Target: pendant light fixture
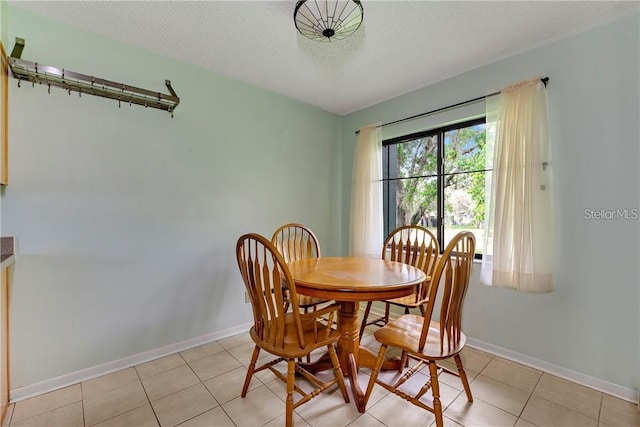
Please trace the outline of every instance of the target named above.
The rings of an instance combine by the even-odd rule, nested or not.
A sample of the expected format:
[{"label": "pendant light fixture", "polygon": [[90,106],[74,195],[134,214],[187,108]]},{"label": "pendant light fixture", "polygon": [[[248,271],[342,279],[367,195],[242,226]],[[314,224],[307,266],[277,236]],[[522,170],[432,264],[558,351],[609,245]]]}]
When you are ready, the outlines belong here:
[{"label": "pendant light fixture", "polygon": [[294,20],[297,30],[303,35],[311,40],[320,41],[330,41],[343,39],[353,34],[361,25],[363,18],[363,8],[361,2],[357,0],[299,0],[295,6],[294,15]]}]

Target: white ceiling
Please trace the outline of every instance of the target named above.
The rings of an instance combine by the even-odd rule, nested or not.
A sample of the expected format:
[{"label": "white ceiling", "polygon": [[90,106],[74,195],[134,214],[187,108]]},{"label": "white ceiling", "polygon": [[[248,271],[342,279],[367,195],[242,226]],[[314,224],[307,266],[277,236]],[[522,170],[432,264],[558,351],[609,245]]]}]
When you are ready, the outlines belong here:
[{"label": "white ceiling", "polygon": [[594,2],[572,1],[493,1],[381,1],[363,0],[364,22],[356,34],[345,40],[328,43],[313,42],[297,33],[293,21],[294,0],[286,1],[43,1],[9,1],[10,5],[26,9],[87,30],[211,70],[308,103],[337,114],[343,115],[528,49],[639,11],[640,1],[606,1]]}]

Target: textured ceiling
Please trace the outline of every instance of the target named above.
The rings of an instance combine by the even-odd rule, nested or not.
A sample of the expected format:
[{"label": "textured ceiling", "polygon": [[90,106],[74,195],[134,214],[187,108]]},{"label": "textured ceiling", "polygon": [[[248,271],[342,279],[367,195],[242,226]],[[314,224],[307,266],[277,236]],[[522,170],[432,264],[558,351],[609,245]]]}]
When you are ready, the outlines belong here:
[{"label": "textured ceiling", "polygon": [[317,106],[325,110],[343,115],[511,55],[618,18],[640,10],[640,2],[530,1],[526,2],[390,1],[364,1],[364,22],[355,35],[347,39],[330,43],[317,43],[297,34],[292,17],[295,5],[293,1],[94,1],[54,2],[10,1],[11,6],[20,7],[93,32],[208,69]]}]

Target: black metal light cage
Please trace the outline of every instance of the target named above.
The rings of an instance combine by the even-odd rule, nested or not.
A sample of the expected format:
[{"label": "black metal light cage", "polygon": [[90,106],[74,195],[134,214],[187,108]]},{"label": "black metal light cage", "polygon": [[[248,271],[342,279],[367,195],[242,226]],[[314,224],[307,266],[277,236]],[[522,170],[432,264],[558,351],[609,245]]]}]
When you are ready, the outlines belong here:
[{"label": "black metal light cage", "polygon": [[312,40],[319,41],[325,41],[340,40],[350,36],[357,31],[362,22],[364,13],[362,3],[357,0],[298,0],[294,12],[294,20],[297,30],[304,36]]}]

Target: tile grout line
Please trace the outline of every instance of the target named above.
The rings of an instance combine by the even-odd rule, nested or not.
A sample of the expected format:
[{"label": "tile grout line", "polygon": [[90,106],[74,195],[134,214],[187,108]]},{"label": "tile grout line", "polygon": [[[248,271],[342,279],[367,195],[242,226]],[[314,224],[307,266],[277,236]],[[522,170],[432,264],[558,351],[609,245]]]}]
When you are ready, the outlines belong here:
[{"label": "tile grout line", "polygon": [[[185,359],[181,351],[176,353],[181,358],[184,364],[155,375],[160,375],[186,365],[189,369],[198,380],[198,384],[193,384],[180,390],[177,390],[172,393],[162,397],[159,399],[163,399],[170,396],[195,386],[199,384],[203,386],[212,399],[217,403],[217,407],[210,408],[205,411],[185,420],[176,425],[185,424],[188,421],[219,407],[230,420],[235,424],[233,420],[229,415],[204,383],[204,381],[200,377],[193,369],[189,362]],[[159,420],[150,398],[149,397],[140,377],[140,373],[136,370],[137,373],[146,395],[157,422],[160,427],[161,425],[160,420]],[[218,355],[222,353],[226,353],[231,357],[235,359],[234,356],[221,346],[223,350],[217,353],[211,354],[191,361],[194,362],[205,359],[209,357]],[[226,372],[220,374],[207,379],[207,381],[220,375],[224,375]],[[212,341],[213,343],[218,341]],[[209,345],[210,343],[203,345]]]},{"label": "tile grout line", "polygon": [[[82,398],[81,401],[82,420],[82,425],[85,426],[86,424],[86,420],[84,410],[84,397],[81,393]],[[81,389],[82,391],[82,388]]]},{"label": "tile grout line", "polygon": [[82,425],[85,426],[86,426],[86,419],[84,409],[84,389],[82,381],[80,384],[81,398],[82,419]]},{"label": "tile grout line", "polygon": [[[219,344],[223,349],[221,352],[213,354],[216,355],[222,353],[226,353],[233,359],[240,363],[240,368],[232,368],[228,371],[214,376],[205,381],[209,381],[214,378],[218,377],[234,370],[242,368],[244,370],[248,369],[245,368],[241,361],[232,354],[225,348]],[[220,408],[223,412],[236,427],[237,424],[223,406],[225,404],[235,399],[232,399],[226,402],[222,403],[219,402],[204,383],[204,381],[200,379],[200,378],[196,373],[196,375],[203,385],[212,396],[216,402],[218,402]],[[253,374],[252,381],[257,380],[262,386],[266,387],[266,384]],[[248,389],[247,394],[252,391]],[[231,347],[232,348],[239,347],[237,346]],[[235,398],[237,398],[243,398],[239,396]],[[191,368],[188,362],[189,367]]]},{"label": "tile grout line", "polygon": [[[219,401],[215,397],[205,384],[203,380],[197,374],[190,365],[184,358],[181,354],[180,355],[193,374],[198,378],[200,384],[212,398],[216,402],[218,406],[223,412],[232,422],[235,425],[237,425],[229,415],[224,409]],[[213,407],[206,410],[205,411],[179,423],[178,426],[186,422],[202,415],[216,408],[217,407]],[[231,371],[226,371],[229,372]],[[216,377],[211,377],[214,378]],[[192,387],[194,386],[189,386]]]},{"label": "tile grout line", "polygon": [[[188,364],[205,359],[205,358],[213,356],[221,353],[227,350],[219,344],[218,345],[218,341],[211,341],[213,342],[206,343],[199,346],[176,353],[180,355],[187,365]],[[206,355],[190,361],[190,362],[185,359],[182,353],[188,352],[192,350],[210,345],[216,343],[222,350],[218,352]]]},{"label": "tile grout line", "polygon": [[[477,374],[471,381],[469,384],[469,388],[471,389],[472,384],[477,378],[496,357],[492,355],[489,355],[489,360],[487,363]],[[452,400],[442,412],[444,418],[446,416],[445,412],[461,394],[465,391],[463,385],[463,389],[459,391],[458,395]],[[474,397],[474,401],[477,399],[506,413],[510,414],[509,412],[495,406],[490,403],[483,400],[477,397]],[[453,420],[456,423],[463,425],[459,421],[448,417],[448,418]],[[473,390],[471,390],[472,394],[473,397]],[[465,373],[468,371],[465,369]],[[492,379],[494,378],[488,377]],[[464,366],[464,361],[463,364]],[[517,423],[517,418],[516,421]]]},{"label": "tile grout line", "polygon": [[[559,406],[566,410],[571,411],[590,419],[597,421],[598,423],[601,421],[600,416],[602,408],[602,404],[605,393],[590,388],[567,380],[572,384],[578,385],[597,392],[600,393],[600,402],[598,418],[594,418],[583,413],[577,410],[547,399],[543,396],[536,395],[536,397]],[[529,392],[529,396],[522,409],[517,417],[519,419],[521,418],[530,423],[535,425],[534,423],[526,419],[522,418],[522,414],[530,400],[534,395],[535,390],[545,374],[556,377],[553,375],[540,371],[540,375],[531,392]],[[484,375],[492,380],[517,389],[525,392],[525,390],[503,382],[488,375]],[[478,399],[498,409],[505,410],[481,399]],[[478,375],[483,375],[484,368]],[[515,362],[511,362],[516,364],[520,365]]]},{"label": "tile grout line", "polygon": [[[492,380],[500,383],[514,388],[518,390],[524,391],[526,390],[521,389],[510,384],[504,382],[498,379],[496,379],[491,376],[482,374],[489,364],[494,360],[500,356],[492,355],[490,360],[480,372],[478,372],[478,376],[482,375]],[[533,370],[540,372],[540,374],[534,386],[530,392],[528,397],[525,403],[519,413],[516,417],[516,423],[521,418],[522,414],[533,394],[544,373],[535,369]],[[481,399],[478,399],[488,404],[509,414],[514,415],[492,404]],[[514,364],[519,365],[519,363],[515,362],[510,362]],[[526,421],[532,424],[533,423],[523,418]],[[505,359],[499,358],[503,361]],[[530,368],[528,369],[532,369],[534,368]]]},{"label": "tile grout line", "polygon": [[[61,409],[79,403],[83,406],[83,402],[82,400],[78,400],[55,408],[45,412],[34,415],[32,415],[21,420],[15,421],[18,422],[18,423],[38,417]],[[12,412],[9,422],[8,427],[11,427],[11,423],[13,422],[13,414]],[[83,426],[84,424],[84,412],[83,414]]]},{"label": "tile grout line", "polygon": [[[533,397],[535,390],[540,382],[544,374],[542,371],[539,377],[529,395],[518,416],[518,420],[519,419],[521,418],[524,411],[532,397]],[[524,419],[525,421],[533,423],[534,422]]]},{"label": "tile grout line", "polygon": [[161,425],[155,410],[148,395],[148,394],[141,377],[136,365],[133,366],[133,367],[144,392],[147,399],[147,401],[150,407],[151,408],[155,418],[158,425],[158,426],[162,426]]},{"label": "tile grout line", "polygon": [[[499,407],[494,404],[480,398],[476,398],[484,403],[505,413],[516,417],[516,424],[521,415],[530,399],[533,395],[533,391],[534,391],[542,376],[543,372],[539,371],[540,375],[535,384],[531,392],[527,391],[520,388],[504,382],[491,376],[482,373],[486,368],[497,356],[491,356],[491,359],[472,381],[474,381],[481,375],[491,380],[515,389],[524,392],[529,393],[527,400],[520,411],[518,415],[516,415],[504,409]],[[528,423],[534,424],[533,423],[525,419]]]},{"label": "tile grout line", "polygon": [[[531,401],[536,389],[539,385],[545,372],[532,368],[526,367],[540,373],[531,391],[530,392],[506,383],[500,380],[484,374],[490,364],[495,360],[505,361],[510,363],[519,367],[520,363],[511,361],[503,358],[480,351],[483,355],[487,355],[489,358],[489,362],[483,366],[483,367],[474,379],[474,382],[480,374],[481,375],[485,376],[499,383],[528,393],[528,397],[522,408],[516,417],[516,422],[521,419],[530,423],[532,422],[521,417],[527,406]],[[192,362],[196,362],[200,360],[220,354],[225,353],[241,365],[207,379],[207,381],[225,374],[239,368],[244,371],[247,369],[239,357],[234,356],[230,351],[239,347],[247,344],[247,342],[243,342],[228,349],[220,345],[218,341],[214,341],[210,343],[203,344],[203,346],[209,345],[215,343],[223,349],[217,353],[216,353],[202,357],[192,361]],[[155,410],[151,402],[139,372],[136,365],[131,367],[135,369],[137,379],[142,387],[146,398],[146,402],[139,406],[122,413],[100,421],[101,423],[134,411],[147,404],[151,406],[153,412],[157,423],[160,426],[159,420]],[[544,396],[537,395],[535,396],[555,404],[565,409],[581,415],[589,419],[594,420],[598,423],[602,422],[601,418],[604,404],[604,392],[600,392],[600,397],[597,418],[593,418],[576,409],[571,408],[552,401],[545,398]],[[219,402],[204,383],[205,381],[198,376],[182,354],[182,352],[176,352],[176,353],[188,367],[190,372],[192,372],[196,377],[200,385],[204,386],[208,393],[218,405],[227,418],[235,425],[237,424],[222,407],[222,403]],[[82,412],[82,422],[84,426],[87,426],[87,421],[85,415],[85,408],[84,385],[81,381],[79,384],[81,393],[80,408]],[[25,420],[49,413],[50,412],[73,405],[78,402],[76,401],[51,410],[44,413],[35,415],[25,418]],[[452,403],[461,395],[463,390],[458,390],[456,387],[457,392],[456,396],[451,401],[443,410],[443,415],[447,416],[444,412],[451,407]],[[9,415],[6,426],[10,427],[14,421],[13,417],[15,414],[15,404],[13,404],[13,409]],[[216,407],[207,410],[190,418],[180,422],[182,424],[216,408]],[[253,380],[257,379],[258,383],[262,386],[269,388],[266,382],[257,377],[254,376]],[[477,399],[508,414],[511,413],[481,399]],[[343,426],[346,427],[362,417],[365,414],[361,414]],[[307,424],[312,425],[296,411],[294,413]],[[366,413],[377,421],[386,426],[386,424],[372,415],[367,411]],[[120,387],[116,387],[113,391],[124,388],[130,384],[125,384]],[[185,390],[196,385],[195,384],[177,391],[172,394]],[[261,425],[271,422],[282,415],[279,415]],[[271,390],[280,400],[282,400],[279,395]],[[566,380],[572,384],[577,384],[572,381]],[[372,407],[378,404],[381,401],[377,401]],[[380,400],[384,399],[387,396],[385,394]],[[593,390],[590,387],[582,386],[588,389]],[[273,381],[278,381],[278,379],[274,377]],[[162,372],[172,371],[171,369]],[[266,352],[264,357],[267,357]],[[555,375],[549,374],[547,374],[553,376]]]},{"label": "tile grout line", "polygon": [[[604,393],[601,393],[600,398],[600,402],[598,414],[598,418],[597,419],[599,425],[601,422],[602,411],[604,402]],[[640,405],[638,408],[639,408],[640,411]]]},{"label": "tile grout line", "polygon": [[[110,417],[90,426],[87,426],[86,418],[84,413],[85,399],[84,394],[83,381],[74,385],[79,385],[81,388],[81,398],[83,414],[83,426],[88,427],[99,424],[130,412],[144,406],[144,404],[128,410],[120,414],[115,415]],[[151,404],[146,391],[146,390],[137,370],[134,365],[99,377],[93,378],[87,381],[91,381],[96,379],[101,378],[131,369],[133,369],[144,392],[147,399],[147,403]],[[88,400],[97,398],[101,396],[115,391],[120,390],[131,385],[135,383],[135,380],[106,391],[103,391],[93,396],[85,398]]]},{"label": "tile grout line", "polygon": [[523,392],[530,393],[530,398],[534,391],[545,372],[537,370],[537,369],[526,366],[516,362],[512,362],[508,360],[502,358],[498,356],[493,356],[492,359],[498,358],[503,361],[505,360],[510,363],[520,366],[524,366],[525,368],[533,370],[540,373],[540,375],[536,383],[531,391],[526,390],[507,383],[499,379],[494,378],[493,376],[487,375],[482,373],[489,364],[487,364],[479,373],[478,371],[478,376],[481,375],[499,383],[516,389]]},{"label": "tile grout line", "polygon": [[[263,423],[258,427],[262,427],[278,418],[283,415],[278,415],[269,420],[264,423]],[[296,419],[295,418],[295,415],[301,416],[294,411],[294,415],[292,418]],[[286,418],[286,413],[285,415],[285,420]],[[311,425],[308,422],[307,423],[307,424]],[[301,418],[303,419],[302,416]],[[306,420],[304,421],[306,422]]]},{"label": "tile grout line", "polygon": [[10,405],[14,406],[11,409],[11,414],[9,415],[9,419],[7,421],[6,426],[9,427],[11,426],[11,422],[12,422],[13,415],[15,408],[15,403]]},{"label": "tile grout line", "polygon": [[[545,397],[537,395],[538,398],[546,401],[561,407],[567,411],[570,411],[582,416],[591,420],[595,420],[599,425],[601,419],[597,418],[597,419],[587,415],[575,409],[569,408],[556,402],[550,400],[545,398]],[[533,392],[532,395],[533,397]]]}]

